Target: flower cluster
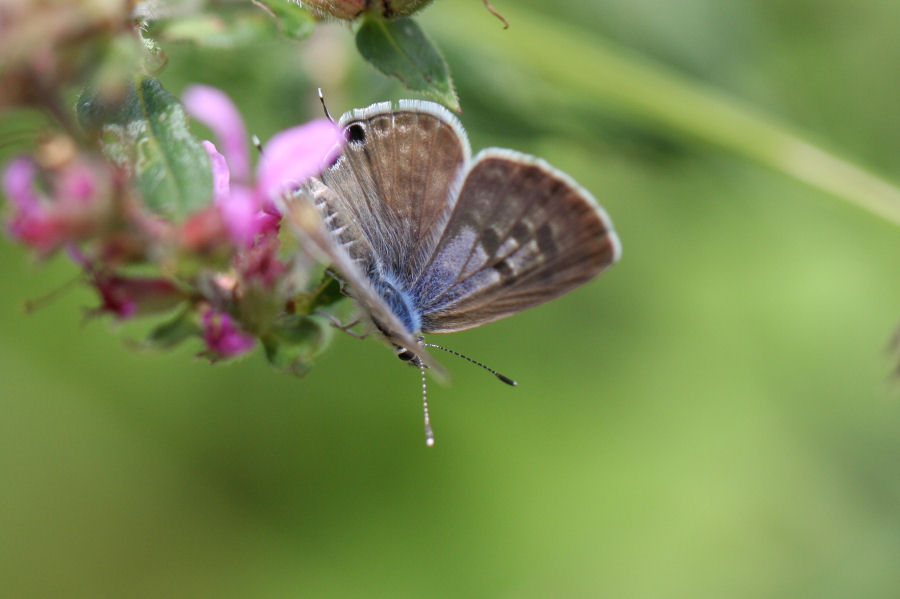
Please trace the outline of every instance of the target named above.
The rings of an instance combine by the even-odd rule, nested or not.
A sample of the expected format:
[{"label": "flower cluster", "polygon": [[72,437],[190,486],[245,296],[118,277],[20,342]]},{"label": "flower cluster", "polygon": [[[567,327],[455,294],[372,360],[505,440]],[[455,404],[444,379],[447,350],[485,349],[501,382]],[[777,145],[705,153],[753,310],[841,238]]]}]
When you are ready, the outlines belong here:
[{"label": "flower cluster", "polygon": [[97,292],[101,303],[92,313],[109,315],[121,320],[149,314],[176,312],[175,319],[165,323],[151,335],[165,347],[191,336],[204,340],[204,355],[214,361],[244,354],[262,340],[269,354],[278,355],[277,339],[288,337],[278,328],[292,322],[298,294],[311,293],[308,270],[298,269],[282,251],[279,235],[282,219],[274,200],[322,170],[339,152],[345,140],[339,126],[324,118],[277,133],[263,148],[255,171],[252,167],[246,128],[237,108],[221,90],[196,84],[185,92],[181,101],[187,113],[213,131],[216,142],[202,141],[211,167],[213,194],[182,219],[168,218],[148,208],[133,182],[133,172],[76,146],[70,137],[60,136],[41,143],[34,155],[15,158],[3,170],[2,187],[10,206],[7,228],[9,236],[43,258],[63,249],[84,270],[86,280]]}]

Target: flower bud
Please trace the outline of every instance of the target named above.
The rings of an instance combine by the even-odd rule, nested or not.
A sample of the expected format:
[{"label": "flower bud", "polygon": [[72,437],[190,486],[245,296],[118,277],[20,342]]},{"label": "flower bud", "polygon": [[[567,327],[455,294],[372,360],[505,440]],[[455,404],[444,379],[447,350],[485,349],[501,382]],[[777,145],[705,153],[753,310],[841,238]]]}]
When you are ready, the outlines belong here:
[{"label": "flower bud", "polygon": [[368,11],[382,18],[390,18],[410,15],[431,2],[433,0],[305,0],[301,3],[314,14],[320,17],[332,16],[339,19],[350,20],[355,19]]},{"label": "flower bud", "polygon": [[97,275],[94,279],[94,285],[102,300],[102,305],[96,309],[94,313],[109,313],[120,319],[168,311],[180,303],[184,298],[183,293],[168,280],[158,278],[126,277],[115,275]]},{"label": "flower bud", "polygon": [[413,14],[428,4],[433,0],[383,0],[372,3],[379,5],[379,12],[383,17],[388,18],[399,16],[407,16]]},{"label": "flower bud", "polygon": [[256,345],[256,339],[240,330],[229,314],[209,308],[205,311],[202,317],[203,337],[207,347],[207,356],[214,361],[239,355],[251,350]]}]

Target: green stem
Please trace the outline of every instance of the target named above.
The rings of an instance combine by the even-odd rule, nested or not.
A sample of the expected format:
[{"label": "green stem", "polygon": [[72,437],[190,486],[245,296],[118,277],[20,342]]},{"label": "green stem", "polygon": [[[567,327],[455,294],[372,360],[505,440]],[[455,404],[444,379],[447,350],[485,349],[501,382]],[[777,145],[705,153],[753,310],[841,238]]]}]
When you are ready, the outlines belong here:
[{"label": "green stem", "polygon": [[467,47],[471,52],[492,54],[499,59],[498,68],[505,62],[533,71],[544,80],[646,124],[719,147],[788,175],[900,225],[900,188],[847,159],[821,148],[790,127],[722,92],[692,80],[674,70],[635,55],[567,24],[554,24],[545,17],[511,3],[503,9],[511,25],[504,32],[478,3],[457,2],[451,10],[442,11],[439,18],[429,19],[428,26],[443,43]]}]

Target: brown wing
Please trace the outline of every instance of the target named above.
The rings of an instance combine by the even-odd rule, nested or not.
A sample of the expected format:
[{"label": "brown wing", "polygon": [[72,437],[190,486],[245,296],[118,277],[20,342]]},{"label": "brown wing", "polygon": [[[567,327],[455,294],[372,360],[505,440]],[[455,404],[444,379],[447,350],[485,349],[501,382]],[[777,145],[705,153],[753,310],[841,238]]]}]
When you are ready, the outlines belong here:
[{"label": "brown wing", "polygon": [[413,286],[414,294],[421,299],[423,332],[445,333],[468,329],[506,317],[559,296],[593,278],[620,258],[621,246],[610,219],[589,193],[568,176],[539,159],[509,150],[487,149],[478,154],[466,176],[453,212],[434,251]]},{"label": "brown wing", "polygon": [[371,256],[378,261],[380,269],[402,284],[411,282],[432,253],[451,211],[470,157],[470,148],[466,134],[456,118],[446,109],[435,103],[402,99],[395,111],[389,103],[381,103],[345,114],[340,122],[346,129],[349,141],[337,162],[320,176],[321,181],[335,193],[328,200],[326,219],[331,215],[338,215],[326,224],[333,233],[341,236],[347,223],[355,223],[354,233],[360,232],[371,249]]}]

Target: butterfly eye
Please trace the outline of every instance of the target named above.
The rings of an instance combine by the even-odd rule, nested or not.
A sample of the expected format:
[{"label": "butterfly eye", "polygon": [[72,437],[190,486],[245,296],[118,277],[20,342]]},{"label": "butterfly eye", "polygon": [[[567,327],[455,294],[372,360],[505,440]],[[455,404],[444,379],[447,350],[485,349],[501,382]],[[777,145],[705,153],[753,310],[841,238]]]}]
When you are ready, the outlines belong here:
[{"label": "butterfly eye", "polygon": [[366,133],[364,127],[357,123],[350,126],[347,131],[347,138],[349,143],[356,143],[358,144],[365,143],[366,139]]},{"label": "butterfly eye", "polygon": [[403,361],[408,362],[412,362],[415,358],[415,354],[409,350],[401,347],[397,349],[397,357]]}]

